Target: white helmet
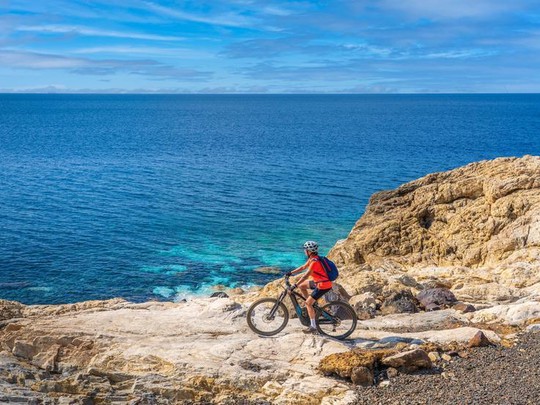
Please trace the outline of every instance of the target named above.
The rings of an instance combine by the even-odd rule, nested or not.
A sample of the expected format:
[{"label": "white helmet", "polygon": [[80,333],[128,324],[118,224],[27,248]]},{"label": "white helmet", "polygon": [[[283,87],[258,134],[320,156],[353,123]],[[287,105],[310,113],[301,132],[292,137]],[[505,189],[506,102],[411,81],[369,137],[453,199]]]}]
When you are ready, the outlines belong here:
[{"label": "white helmet", "polygon": [[317,242],[313,241],[308,241],[304,243],[303,248],[308,251],[313,253],[317,253],[318,251],[318,246]]}]

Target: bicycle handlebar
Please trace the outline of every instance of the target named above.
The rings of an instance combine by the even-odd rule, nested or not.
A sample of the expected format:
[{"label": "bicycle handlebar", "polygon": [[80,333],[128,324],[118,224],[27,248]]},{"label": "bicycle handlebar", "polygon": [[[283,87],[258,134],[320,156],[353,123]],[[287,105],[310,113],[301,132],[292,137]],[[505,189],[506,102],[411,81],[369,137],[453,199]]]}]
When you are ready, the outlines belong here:
[{"label": "bicycle handlebar", "polygon": [[294,289],[290,282],[289,283],[289,279],[291,276],[286,274],[284,277],[285,282],[286,286],[289,290],[293,290]]}]

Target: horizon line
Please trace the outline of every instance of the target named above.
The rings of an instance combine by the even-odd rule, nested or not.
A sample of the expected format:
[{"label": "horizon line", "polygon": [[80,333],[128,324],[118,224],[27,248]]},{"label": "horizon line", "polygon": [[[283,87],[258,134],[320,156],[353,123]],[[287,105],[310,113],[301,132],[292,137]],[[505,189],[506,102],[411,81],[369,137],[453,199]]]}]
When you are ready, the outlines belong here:
[{"label": "horizon line", "polygon": [[314,92],[284,93],[273,93],[265,92],[261,93],[253,92],[226,92],[222,93],[186,92],[154,92],[150,91],[146,92],[112,92],[98,91],[80,92],[76,91],[70,92],[29,92],[21,91],[1,92],[0,90],[0,95],[232,95],[265,95],[269,96],[276,95],[371,95],[375,96],[386,95],[538,95],[540,92],[403,92],[373,93],[369,92],[363,93],[331,92],[326,92],[320,93]]}]

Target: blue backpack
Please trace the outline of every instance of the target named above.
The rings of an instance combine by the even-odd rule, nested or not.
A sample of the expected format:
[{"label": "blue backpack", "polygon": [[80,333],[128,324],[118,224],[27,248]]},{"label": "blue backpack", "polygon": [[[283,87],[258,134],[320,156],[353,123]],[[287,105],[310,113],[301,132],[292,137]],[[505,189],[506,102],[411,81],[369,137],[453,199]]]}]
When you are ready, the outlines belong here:
[{"label": "blue backpack", "polygon": [[329,259],[325,257],[320,257],[320,261],[327,274],[329,281],[334,281],[338,278],[339,274],[337,267],[334,262]]}]

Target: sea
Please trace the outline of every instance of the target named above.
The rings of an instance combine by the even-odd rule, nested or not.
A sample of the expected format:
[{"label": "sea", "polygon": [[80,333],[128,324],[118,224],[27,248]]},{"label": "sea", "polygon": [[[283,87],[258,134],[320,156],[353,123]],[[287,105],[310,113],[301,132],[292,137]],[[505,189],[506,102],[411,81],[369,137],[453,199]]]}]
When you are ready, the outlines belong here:
[{"label": "sea", "polygon": [[348,233],[364,211],[371,195],[431,173],[451,169],[471,162],[505,156],[540,155],[540,94],[408,95],[122,95],[0,94],[0,299],[16,300],[28,304],[50,304],[119,297],[136,302],[147,300],[176,300],[210,294],[220,288],[249,288],[281,277],[259,271],[264,266],[284,272],[304,263],[302,245],[305,240],[317,240],[323,254]]}]

